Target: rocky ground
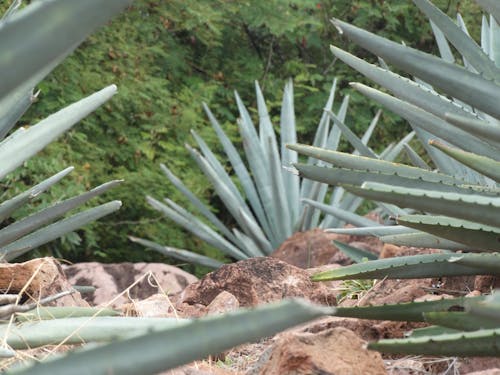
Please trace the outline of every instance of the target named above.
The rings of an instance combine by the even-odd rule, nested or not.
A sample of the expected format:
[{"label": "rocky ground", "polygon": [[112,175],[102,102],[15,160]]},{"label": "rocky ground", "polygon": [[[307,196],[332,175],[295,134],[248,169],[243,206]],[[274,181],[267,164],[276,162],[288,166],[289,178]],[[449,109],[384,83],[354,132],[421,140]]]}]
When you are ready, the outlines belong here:
[{"label": "rocky ground", "polygon": [[[381,244],[378,240],[323,233],[320,229],[304,233],[298,233],[284,243],[271,257],[250,259],[226,265],[199,280],[195,277],[175,267],[163,264],[128,263],[114,264],[84,263],[60,267],[56,262],[46,262],[41,266],[41,259],[25,263],[25,275],[31,275],[36,267],[37,279],[30,283],[33,289],[27,292],[35,297],[42,290],[48,290],[47,294],[53,294],[68,285],[87,285],[95,287],[95,292],[88,294],[67,296],[56,303],[62,305],[109,305],[122,310],[125,315],[156,317],[174,316],[194,318],[227,312],[242,307],[249,307],[289,297],[302,297],[318,304],[348,306],[406,302],[488,292],[496,283],[495,279],[487,277],[471,277],[412,280],[380,280],[371,284],[364,284],[362,288],[340,282],[312,283],[309,276],[316,271],[349,264],[349,260],[331,242],[335,239],[377,253],[381,258],[422,253],[423,249],[405,248]],[[325,317],[257,342],[244,345],[204,360],[164,373],[174,375],[198,375],[319,374],[331,375],[374,374],[439,374],[500,375],[500,358],[445,358],[386,356],[366,349],[366,342],[383,338],[403,337],[405,333],[423,324],[413,323],[363,320],[335,317]],[[23,277],[17,276],[21,285]]]}]

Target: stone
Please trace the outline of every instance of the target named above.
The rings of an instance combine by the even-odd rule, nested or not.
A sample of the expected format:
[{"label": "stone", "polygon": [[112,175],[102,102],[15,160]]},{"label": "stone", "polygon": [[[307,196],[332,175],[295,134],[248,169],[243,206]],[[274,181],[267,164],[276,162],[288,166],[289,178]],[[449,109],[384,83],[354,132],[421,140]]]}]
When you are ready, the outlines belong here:
[{"label": "stone", "polygon": [[122,305],[121,308],[125,316],[148,317],[178,317],[173,304],[169,297],[164,294],[155,294],[143,300],[135,301]]},{"label": "stone", "polygon": [[365,349],[366,342],[362,340],[354,333],[346,328],[338,327],[315,333],[284,332],[277,337],[268,359],[259,370],[259,374],[272,375],[290,374],[301,375],[317,374],[332,375],[350,375],[354,374],[375,375],[382,375],[387,373],[380,353]]},{"label": "stone", "polygon": [[223,314],[228,312],[237,310],[239,307],[239,303],[236,297],[232,294],[226,291],[223,291],[217,295],[207,307],[207,315]]},{"label": "stone", "polygon": [[[93,262],[79,263],[65,267],[64,270],[70,282],[76,285],[92,286],[96,288],[95,292],[87,294],[83,297],[92,305],[108,305],[114,307],[118,307],[132,299],[142,300],[158,293],[170,296],[180,292],[188,285],[198,280],[196,277],[174,266],[160,263],[126,263],[104,264]],[[131,286],[127,293],[120,294]],[[137,284],[131,287],[135,283]]]},{"label": "stone", "polygon": [[200,280],[186,287],[179,297],[178,303],[197,304],[208,306],[220,292],[226,291],[234,295],[242,307],[255,306],[260,304],[279,300],[289,297],[302,297],[319,304],[330,305],[335,305],[336,301],[334,293],[326,286],[321,283],[312,282],[307,271],[272,257],[258,257],[244,260],[234,263],[221,266],[218,270],[208,274]]},{"label": "stone", "polygon": [[327,233],[320,229],[313,229],[305,232],[296,232],[289,238],[282,243],[278,249],[273,252],[272,256],[300,268],[311,268],[321,266],[330,263],[333,256],[339,253],[339,258],[345,262],[350,259],[341,253],[332,243],[333,240],[338,240],[342,242],[347,242],[350,236]]},{"label": "stone", "polygon": [[[67,279],[58,261],[50,257],[34,259],[23,263],[4,263],[0,264],[0,289],[2,293],[11,294],[17,294],[22,292],[24,297],[33,300],[29,302],[37,301],[41,298],[49,296],[65,291],[73,290],[73,286]],[[90,305],[82,299],[80,293],[76,292],[47,304],[49,306],[74,306],[87,307]]]},{"label": "stone", "polygon": [[491,369],[483,370],[479,371],[469,372],[466,374],[464,375],[500,375],[500,368],[495,368]]}]

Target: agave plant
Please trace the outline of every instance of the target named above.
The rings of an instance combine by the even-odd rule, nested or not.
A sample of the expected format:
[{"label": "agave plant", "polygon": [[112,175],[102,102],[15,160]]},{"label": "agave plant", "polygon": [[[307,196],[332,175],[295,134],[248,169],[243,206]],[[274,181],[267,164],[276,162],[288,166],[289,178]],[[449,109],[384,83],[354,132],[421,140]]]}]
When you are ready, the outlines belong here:
[{"label": "agave plant", "polygon": [[[383,242],[411,246],[444,249],[443,253],[372,260],[314,275],[313,280],[403,278],[413,278],[487,274],[499,276],[500,224],[500,192],[498,188],[500,159],[500,32],[499,21],[500,2],[476,0],[491,15],[482,19],[481,47],[470,37],[460,14],[455,23],[428,0],[412,0],[430,19],[441,56],[437,57],[388,40],[336,19],[332,22],[346,37],[379,57],[380,66],[368,63],[336,47],[331,46],[332,54],[384,88],[389,94],[355,82],[352,87],[407,120],[436,168],[432,170],[412,148],[404,145],[414,166],[392,163],[371,157],[354,156],[322,148],[300,145],[289,145],[291,149],[348,171],[352,176],[319,166],[295,164],[302,177],[340,186],[354,195],[396,205],[402,209],[415,211],[395,215],[396,225],[347,229],[331,229],[332,232],[378,236]],[[441,327],[415,332],[415,336],[402,340],[386,340],[371,344],[372,348],[388,352],[454,355],[499,355],[497,347],[499,321],[492,318],[500,312],[496,296],[486,300],[469,299],[347,309],[338,309],[337,314],[375,319],[425,320]],[[412,76],[413,80],[390,71],[389,64]],[[457,61],[449,43],[462,55],[463,66]],[[489,320],[478,320],[483,311],[488,311]],[[461,313],[450,312],[450,306],[458,307]],[[360,259],[361,255],[352,249],[347,249]]]},{"label": "agave plant", "polygon": [[[223,148],[239,184],[234,183],[232,177],[199,135],[193,131],[193,136],[200,150],[187,146],[194,161],[212,184],[215,191],[233,218],[236,226],[230,229],[207,207],[164,165],[160,167],[173,185],[182,193],[198,212],[200,218],[169,199],[162,202],[148,196],[147,200],[152,207],[233,259],[239,260],[251,257],[268,255],[294,233],[318,227],[323,228],[341,226],[345,223],[368,226],[376,226],[380,224],[355,213],[363,201],[338,186],[329,192],[327,183],[306,180],[285,170],[299,159],[295,150],[286,149],[285,144],[296,142],[295,119],[292,81],[285,85],[281,110],[279,142],[272,125],[261,89],[256,82],[257,111],[259,122],[257,131],[249,111],[244,105],[239,95],[235,93],[239,113],[238,126],[242,140],[246,163],[238,151],[239,147],[232,143],[206,104],[204,109]],[[344,123],[348,107],[349,97],[344,98],[336,115],[332,111],[336,88],[335,80],[317,129],[313,145],[337,150],[341,134],[355,146],[355,154],[392,160],[401,152],[405,144],[413,137],[413,132],[397,144],[391,145],[379,156],[367,144],[380,116],[380,112],[376,114],[360,140]],[[185,250],[165,246],[140,238],[130,237],[131,240],[175,258],[215,268],[219,267],[222,263],[213,259]],[[394,215],[393,205],[384,205],[383,210]],[[313,158],[309,158],[307,165],[312,166]],[[333,168],[327,162],[324,167]]]}]

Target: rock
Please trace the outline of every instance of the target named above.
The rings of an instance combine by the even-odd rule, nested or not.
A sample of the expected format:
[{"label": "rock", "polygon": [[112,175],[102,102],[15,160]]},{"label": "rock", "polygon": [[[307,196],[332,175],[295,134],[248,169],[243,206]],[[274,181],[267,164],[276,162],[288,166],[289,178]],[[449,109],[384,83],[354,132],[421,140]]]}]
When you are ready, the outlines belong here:
[{"label": "rock", "polygon": [[110,306],[117,307],[129,301],[127,295],[118,295],[133,284],[138,283],[127,292],[131,299],[145,299],[156,293],[171,295],[181,292],[187,285],[198,280],[196,277],[176,267],[160,263],[126,263],[104,264],[93,262],[88,263],[80,263],[65,267],[64,270],[71,283],[78,285],[94,286],[96,289],[94,293],[85,294],[85,299],[92,305],[101,305],[110,303]]},{"label": "rock", "polygon": [[500,288],[500,278],[496,277],[497,276],[485,275],[479,275],[475,277],[474,284],[474,290],[478,290],[482,292],[483,293],[489,293],[493,290],[499,288]]},{"label": "rock", "polygon": [[379,258],[388,258],[400,256],[420,255],[427,254],[439,253],[442,251],[438,249],[420,248],[414,247],[398,246],[391,244],[385,243],[383,246],[379,256]]},{"label": "rock", "polygon": [[459,361],[459,366],[460,374],[464,374],[471,375],[470,373],[477,375],[495,375],[499,374],[500,364],[500,358],[492,357],[471,357],[467,358],[461,358]]},{"label": "rock", "polygon": [[493,368],[495,369],[490,369],[478,371],[470,372],[464,375],[500,375],[500,368]]},{"label": "rock", "polygon": [[347,299],[338,304],[341,306],[365,306],[374,305],[393,304],[406,302],[410,302],[427,294],[426,290],[430,287],[432,279],[385,279],[379,281],[367,292],[357,300],[349,300]]},{"label": "rock", "polygon": [[[23,263],[4,263],[0,264],[0,289],[3,293],[16,294],[23,292],[23,295],[37,302],[41,298],[56,294],[65,291],[73,290],[72,284],[67,280],[59,262],[50,257],[34,259]],[[79,292],[71,294],[46,305],[55,306],[74,306],[89,307],[88,303],[84,301]]]},{"label": "rock", "polygon": [[332,243],[333,240],[338,240],[342,242],[347,242],[350,236],[327,233],[320,229],[313,229],[305,232],[296,232],[289,238],[283,242],[277,250],[275,250],[271,256],[284,261],[297,267],[304,268],[311,268],[320,266],[331,262],[332,257],[338,253],[339,258],[345,262],[350,259],[342,254]]},{"label": "rock", "polygon": [[287,297],[302,297],[317,303],[327,305],[335,305],[335,295],[324,284],[312,282],[307,271],[271,257],[260,257],[243,260],[236,263],[224,265],[217,270],[208,274],[199,281],[190,285],[181,293],[178,303],[197,304],[208,306],[221,291],[226,291],[234,295],[242,307],[255,306],[263,303],[280,300]]},{"label": "rock", "polygon": [[243,375],[243,373],[223,368],[213,363],[201,362],[195,362],[197,363],[187,365],[182,367],[171,370],[157,374],[160,375]]},{"label": "rock", "polygon": [[164,294],[155,294],[144,300],[134,301],[130,302],[132,303],[122,304],[121,308],[125,316],[150,317],[177,317],[177,314],[173,305],[170,299]]},{"label": "rock", "polygon": [[380,354],[363,348],[366,343],[350,330],[341,327],[337,327],[315,334],[309,333],[287,332],[279,335],[271,350],[269,358],[259,370],[259,374],[274,375],[289,374],[304,375],[315,374],[348,375],[357,374],[372,375],[387,374]]},{"label": "rock", "polygon": [[234,295],[226,291],[222,291],[219,295],[217,295],[207,307],[207,315],[221,314],[236,310],[239,308],[239,303]]}]

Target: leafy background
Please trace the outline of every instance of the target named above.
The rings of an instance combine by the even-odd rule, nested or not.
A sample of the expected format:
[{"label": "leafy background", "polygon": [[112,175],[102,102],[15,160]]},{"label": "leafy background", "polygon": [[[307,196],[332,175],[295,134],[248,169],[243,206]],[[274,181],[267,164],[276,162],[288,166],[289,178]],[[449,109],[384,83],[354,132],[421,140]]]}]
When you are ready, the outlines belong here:
[{"label": "leafy background", "polygon": [[[63,107],[111,83],[118,84],[119,93],[113,100],[35,158],[3,182],[6,199],[69,165],[76,166],[73,174],[47,193],[33,205],[43,206],[97,185],[112,178],[125,179],[124,185],[106,194],[105,200],[121,199],[125,205],[119,212],[38,250],[33,255],[50,254],[73,261],[166,261],[161,256],[129,242],[126,236],[131,234],[175,247],[186,248],[216,257],[214,251],[150,209],[145,202],[144,195],[182,199],[161,173],[159,163],[164,162],[195,192],[224,216],[223,208],[211,193],[183,145],[192,142],[188,131],[195,128],[216,151],[221,151],[200,106],[203,100],[207,103],[233,140],[237,141],[236,112],[233,90],[237,90],[248,105],[254,107],[253,81],[259,80],[277,125],[282,88],[286,79],[294,79],[297,122],[300,140],[308,144],[316,127],[333,78],[338,76],[341,95],[352,94],[347,124],[359,134],[369,123],[377,108],[349,89],[348,82],[361,78],[344,64],[333,60],[328,48],[329,44],[335,44],[363,58],[373,59],[366,52],[349,45],[338,34],[328,20],[336,17],[389,38],[428,51],[434,51],[435,47],[428,23],[411,2],[375,0],[285,1],[175,0],[165,1],[137,0],[131,8],[99,32],[94,34],[41,84],[39,100],[21,120],[20,125],[32,124]],[[408,130],[407,125],[394,115],[385,112],[371,144],[374,149],[404,135]],[[471,1],[435,0],[435,4],[452,16],[459,10],[466,20],[478,18],[479,10]],[[480,27],[471,24],[471,33],[476,37]],[[19,217],[25,215],[32,207],[17,213]]]}]

